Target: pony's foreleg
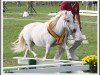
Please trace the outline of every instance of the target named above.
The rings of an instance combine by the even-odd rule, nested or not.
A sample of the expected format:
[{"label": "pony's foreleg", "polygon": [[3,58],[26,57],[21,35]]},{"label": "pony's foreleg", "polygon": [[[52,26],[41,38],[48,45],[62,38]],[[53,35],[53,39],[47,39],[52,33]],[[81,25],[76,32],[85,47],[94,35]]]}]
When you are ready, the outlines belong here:
[{"label": "pony's foreleg", "polygon": [[54,57],[55,60],[60,60],[61,57],[65,50],[62,46],[59,46],[59,47]]},{"label": "pony's foreleg", "polygon": [[46,59],[47,55],[48,56],[50,49],[51,45],[49,44],[46,45],[46,49],[45,56],[44,55],[43,59]]},{"label": "pony's foreleg", "polygon": [[61,46],[66,50],[67,56],[68,59],[72,59],[71,55],[69,51],[69,49],[66,43],[65,43]]}]

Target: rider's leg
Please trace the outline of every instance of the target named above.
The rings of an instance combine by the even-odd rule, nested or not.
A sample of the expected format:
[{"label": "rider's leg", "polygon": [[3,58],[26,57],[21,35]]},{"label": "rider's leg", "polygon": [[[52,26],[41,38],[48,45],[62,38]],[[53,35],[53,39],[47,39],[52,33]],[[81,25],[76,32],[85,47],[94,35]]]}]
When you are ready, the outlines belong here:
[{"label": "rider's leg", "polygon": [[76,32],[71,35],[73,36],[75,41],[69,50],[69,52],[71,56],[69,57],[72,57],[72,60],[78,60],[80,59],[76,56],[75,51],[77,47],[81,45],[81,43],[83,40],[82,34],[78,26],[77,25],[77,29]]}]

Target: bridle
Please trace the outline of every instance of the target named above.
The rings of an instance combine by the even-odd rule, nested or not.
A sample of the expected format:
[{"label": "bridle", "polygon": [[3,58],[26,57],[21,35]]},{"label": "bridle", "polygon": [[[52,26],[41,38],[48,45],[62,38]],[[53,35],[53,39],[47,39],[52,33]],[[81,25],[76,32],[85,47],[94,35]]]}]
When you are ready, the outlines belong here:
[{"label": "bridle", "polygon": [[[69,26],[70,25],[66,25],[67,27],[66,26],[67,34],[66,32],[67,38],[67,40],[69,39],[71,34],[74,33]],[[66,18],[64,23],[66,24],[67,22]],[[73,20],[73,22],[74,22],[74,21]],[[68,43],[69,42],[67,42],[67,43]]]}]

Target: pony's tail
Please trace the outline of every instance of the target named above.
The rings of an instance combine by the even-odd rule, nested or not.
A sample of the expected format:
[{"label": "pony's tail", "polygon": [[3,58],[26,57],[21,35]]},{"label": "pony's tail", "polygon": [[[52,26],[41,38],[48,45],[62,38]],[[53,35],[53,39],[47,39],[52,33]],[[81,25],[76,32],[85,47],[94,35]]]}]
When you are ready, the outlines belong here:
[{"label": "pony's tail", "polygon": [[14,53],[22,52],[22,51],[26,50],[26,44],[22,34],[22,32],[21,32],[17,40],[14,42],[12,44],[13,48],[12,46],[12,50],[14,50]]}]

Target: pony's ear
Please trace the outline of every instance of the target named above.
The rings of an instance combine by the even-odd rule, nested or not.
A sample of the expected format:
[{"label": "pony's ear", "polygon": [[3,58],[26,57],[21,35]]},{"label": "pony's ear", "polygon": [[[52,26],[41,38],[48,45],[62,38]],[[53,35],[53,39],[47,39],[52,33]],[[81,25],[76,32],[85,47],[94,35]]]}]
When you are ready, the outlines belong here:
[{"label": "pony's ear", "polygon": [[70,11],[67,12],[72,16],[73,16],[72,12]]},{"label": "pony's ear", "polygon": [[69,13],[72,13],[70,10]]},{"label": "pony's ear", "polygon": [[71,11],[68,12],[73,15]]}]

